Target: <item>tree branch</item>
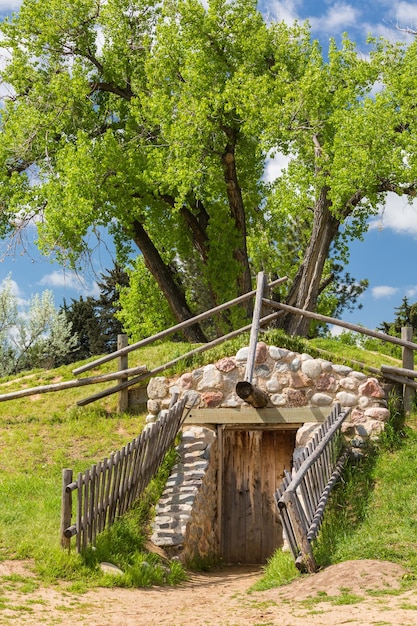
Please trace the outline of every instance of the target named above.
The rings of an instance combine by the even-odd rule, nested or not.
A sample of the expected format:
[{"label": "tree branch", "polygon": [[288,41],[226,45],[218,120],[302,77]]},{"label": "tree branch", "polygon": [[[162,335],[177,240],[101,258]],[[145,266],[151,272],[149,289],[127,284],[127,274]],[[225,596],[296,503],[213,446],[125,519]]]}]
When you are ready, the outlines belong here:
[{"label": "tree branch", "polygon": [[128,85],[124,88],[119,86],[114,83],[104,82],[99,81],[95,81],[90,83],[91,94],[97,91],[112,93],[121,97],[126,100],[130,101],[133,95],[130,85]]}]

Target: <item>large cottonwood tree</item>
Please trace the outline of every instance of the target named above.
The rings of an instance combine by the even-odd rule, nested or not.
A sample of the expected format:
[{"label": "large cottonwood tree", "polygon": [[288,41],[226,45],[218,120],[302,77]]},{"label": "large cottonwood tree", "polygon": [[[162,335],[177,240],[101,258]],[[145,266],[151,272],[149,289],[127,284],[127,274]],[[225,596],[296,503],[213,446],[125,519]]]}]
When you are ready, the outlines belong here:
[{"label": "large cottonwood tree", "polygon": [[[0,138],[1,225],[4,236],[32,219],[38,223],[40,248],[76,262],[87,247],[89,229],[108,225],[121,249],[134,242],[178,322],[188,318],[202,303],[214,305],[249,290],[257,270],[289,275],[292,280],[281,297],[301,308],[316,309],[322,290],[331,288],[333,264],[347,261],[347,237],[362,234],[367,218],[388,191],[414,193],[415,170],[411,151],[415,140],[413,100],[404,92],[407,79],[414,85],[413,45],[406,51],[379,45],[368,58],[361,58],[348,40],[339,51],[332,43],[326,62],[306,27],[265,22],[252,0],[210,0],[206,9],[198,0],[79,0],[70,4],[63,0],[24,0],[19,14],[0,28],[9,59],[2,73],[4,97]],[[289,155],[290,163],[272,186],[263,180],[266,157],[273,150]],[[305,334],[309,324],[285,320],[289,332]],[[188,329],[189,340],[205,340],[200,327]],[[382,81],[385,86],[375,95],[374,86]]]}]

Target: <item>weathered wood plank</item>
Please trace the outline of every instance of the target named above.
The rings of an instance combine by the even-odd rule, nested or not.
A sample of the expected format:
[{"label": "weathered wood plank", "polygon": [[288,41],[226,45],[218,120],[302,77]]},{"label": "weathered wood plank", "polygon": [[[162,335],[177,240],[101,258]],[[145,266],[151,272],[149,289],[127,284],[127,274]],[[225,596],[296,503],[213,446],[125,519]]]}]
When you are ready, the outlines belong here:
[{"label": "weathered wood plank", "polygon": [[417,371],[413,369],[384,365],[381,365],[381,372],[384,374],[398,374],[396,375],[403,376],[413,378],[417,378]]},{"label": "weathered wood plank", "polygon": [[[145,374],[135,377],[117,385],[97,393],[89,397],[77,402],[77,405],[84,406],[92,402],[105,397],[126,388],[141,382],[166,370],[187,358],[206,351],[251,329],[251,324],[247,325],[200,346],[168,362],[149,371]],[[279,316],[280,312],[275,312],[265,317],[260,320],[261,325],[265,325],[274,320]],[[117,353],[112,353],[111,358]]]},{"label": "weathered wood plank", "polygon": [[221,533],[222,541],[221,548],[223,560],[226,563],[231,562],[232,526],[232,514],[234,514],[235,504],[235,494],[237,489],[236,476],[233,471],[232,463],[233,459],[233,451],[231,443],[231,432],[223,430],[223,449],[224,453],[223,460],[223,464],[224,472],[221,478],[223,482],[222,488],[223,496],[223,516],[221,521],[222,525],[222,529]]},{"label": "weathered wood plank", "polygon": [[[256,289],[234,299],[211,309],[154,335],[141,340],[122,349],[100,358],[94,361],[73,370],[74,375],[80,373],[109,361],[113,359],[163,338],[182,330],[187,327],[210,317],[230,307],[244,302],[250,299],[256,294]],[[269,289],[287,281],[287,277],[283,277],[273,281],[267,285]]]},{"label": "weathered wood plank", "polygon": [[[242,429],[238,430],[221,427],[223,435],[223,490],[221,507],[222,511],[222,557],[225,562],[264,563],[282,543],[282,525],[277,513],[274,496],[276,486],[282,479],[285,474],[285,467],[290,468],[296,432],[289,429]],[[289,475],[288,483],[292,480]]]},{"label": "weathered wood plank", "polygon": [[84,472],[83,489],[83,511],[82,524],[83,528],[82,541],[82,550],[85,550],[88,544],[89,513],[88,503],[89,501],[90,474],[90,470],[88,469]]},{"label": "weathered wood plank", "polygon": [[245,372],[244,381],[252,384],[253,372],[255,363],[256,351],[258,340],[258,336],[260,328],[260,322],[262,307],[262,299],[265,294],[266,286],[266,280],[263,272],[259,272],[257,276],[257,284],[253,314],[249,345],[248,355]]},{"label": "weathered wood plank", "polygon": [[147,371],[146,366],[139,366],[122,371],[98,375],[82,379],[78,379],[29,388],[3,394],[0,394],[0,402],[24,397],[32,395],[60,391],[72,388],[105,382],[117,379],[118,377],[131,375]]},{"label": "weathered wood plank", "polygon": [[328,414],[329,409],[319,407],[281,408],[271,408],[257,409],[250,407],[243,407],[241,408],[197,408],[191,409],[184,422],[186,424],[212,424],[243,425],[254,424],[283,425],[286,429],[290,424],[297,428],[301,424],[307,422],[320,423],[324,422]]},{"label": "weathered wood plank", "polygon": [[[74,532],[64,538],[70,538],[73,534],[77,534],[77,552],[85,549],[89,543],[95,543],[96,535],[114,522],[115,518],[125,513],[135,498],[144,489],[160,466],[167,451],[174,443],[184,413],[185,399],[170,408],[169,412],[159,421],[151,425],[136,438],[126,444],[123,448],[79,475],[77,482],[66,482],[63,497],[67,498],[77,489],[77,519]],[[67,517],[72,513],[68,511]]]},{"label": "weathered wood plank", "polygon": [[81,472],[77,475],[77,501],[76,524],[77,529],[76,542],[76,546],[77,552],[81,552],[82,540],[82,503],[83,501],[82,494],[83,476]]},{"label": "weathered wood plank", "polygon": [[[245,496],[245,517],[246,521],[245,542],[245,563],[255,563],[259,561],[259,555],[262,550],[261,538],[262,536],[262,518],[263,514],[262,505],[262,501],[263,487],[261,478],[262,472],[262,455],[263,431],[252,431],[247,432],[245,439],[245,448],[242,455],[244,464],[247,469],[247,490]],[[246,464],[244,459],[246,455]]]},{"label": "weathered wood plank", "polygon": [[73,471],[67,468],[62,471],[62,483],[61,506],[61,522],[60,535],[61,547],[69,549],[70,547],[70,540],[65,534],[66,529],[71,526],[72,514],[72,490],[67,490],[67,486],[72,482],[73,476]]},{"label": "weathered wood plank", "polygon": [[416,343],[385,334],[385,333],[368,329],[362,326],[347,322],[342,321],[334,318],[309,311],[267,299],[263,299],[265,304],[273,308],[277,308],[292,313],[306,317],[318,320],[327,324],[332,324],[363,334],[379,339],[386,342],[391,343],[415,350],[417,350],[417,345]]}]

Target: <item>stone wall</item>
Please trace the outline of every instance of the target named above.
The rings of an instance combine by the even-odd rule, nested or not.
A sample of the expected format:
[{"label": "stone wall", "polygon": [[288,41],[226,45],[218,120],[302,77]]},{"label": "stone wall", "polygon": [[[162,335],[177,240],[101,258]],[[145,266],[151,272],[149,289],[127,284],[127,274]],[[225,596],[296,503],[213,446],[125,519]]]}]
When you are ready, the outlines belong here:
[{"label": "stone wall", "polygon": [[[329,407],[329,414],[334,404],[339,403],[344,407],[351,408],[350,416],[344,426],[344,431],[352,442],[353,447],[361,448],[371,439],[377,438],[389,416],[384,389],[376,379],[346,366],[336,365],[326,360],[296,353],[260,342],[257,347],[253,384],[268,394],[270,407]],[[234,357],[227,357],[181,376],[174,380],[163,377],[155,377],[148,383],[148,421],[156,420],[160,411],[168,408],[172,393],[187,394],[187,404],[205,408],[245,408],[246,403],[238,397],[235,390],[237,382],[243,381],[249,348],[242,348]]]},{"label": "stone wall", "polygon": [[[335,365],[326,360],[296,353],[260,342],[257,347],[253,384],[268,394],[270,407],[329,407],[329,412],[336,403],[351,409],[342,431],[350,441],[354,454],[360,455],[368,443],[379,436],[389,415],[384,389],[376,379],[345,366]],[[168,550],[172,556],[177,553],[186,562],[217,558],[219,550],[217,543],[217,443],[215,430],[193,426],[183,432],[181,444],[178,449],[179,459],[170,477],[157,510],[152,541]],[[235,392],[237,382],[244,380],[245,370],[249,348],[243,348],[234,356],[225,358],[173,379],[154,377],[148,384],[147,421],[153,421],[168,408],[173,394],[187,395],[187,405],[202,408],[245,408],[246,404]],[[319,424],[306,422],[297,432],[295,456],[308,442]]]},{"label": "stone wall", "polygon": [[192,426],[183,430],[181,442],[177,448],[178,458],[157,507],[151,540],[155,545],[162,546],[171,557],[178,556],[186,563],[197,563],[202,560],[213,561],[218,559],[219,553],[217,523],[218,525],[217,506],[217,472],[218,464],[216,430],[203,427]]}]

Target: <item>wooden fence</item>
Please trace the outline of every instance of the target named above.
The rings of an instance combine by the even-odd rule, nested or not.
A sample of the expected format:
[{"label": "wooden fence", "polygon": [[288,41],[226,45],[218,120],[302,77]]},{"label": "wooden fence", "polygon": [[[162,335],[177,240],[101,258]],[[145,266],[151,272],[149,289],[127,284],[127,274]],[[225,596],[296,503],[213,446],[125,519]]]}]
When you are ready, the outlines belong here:
[{"label": "wooden fence", "polygon": [[[61,524],[61,545],[66,548],[70,548],[70,540],[75,534],[77,552],[81,552],[90,544],[94,544],[97,534],[113,524],[116,518],[124,514],[141,494],[159,469],[166,453],[173,445],[182,423],[186,398],[177,402],[157,421],[148,425],[140,435],[117,452],[78,475],[77,479],[73,482],[73,472],[69,469],[63,469]],[[72,523],[72,501],[74,492],[76,492],[76,504],[75,523]]]},{"label": "wooden fence", "polygon": [[303,451],[300,458],[295,461],[293,474],[286,471],[284,480],[280,488],[275,492],[275,498],[289,545],[298,568],[313,573],[317,568],[312,551],[311,543],[316,537],[320,527],[326,503],[331,491],[339,478],[349,454],[348,450],[344,448],[340,430],[343,422],[349,413],[351,409],[343,410],[340,405],[336,405],[326,420],[319,428],[314,438]]}]

